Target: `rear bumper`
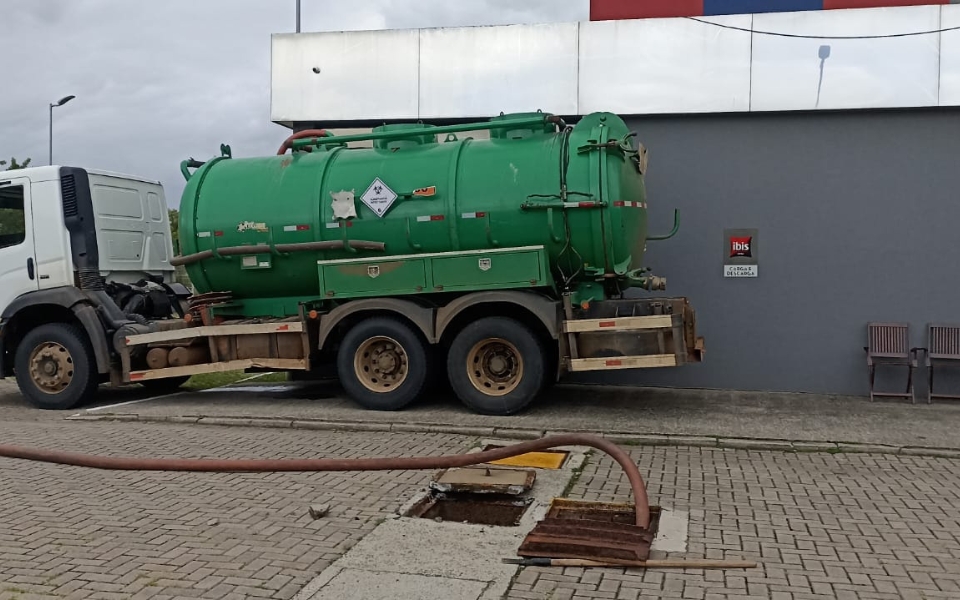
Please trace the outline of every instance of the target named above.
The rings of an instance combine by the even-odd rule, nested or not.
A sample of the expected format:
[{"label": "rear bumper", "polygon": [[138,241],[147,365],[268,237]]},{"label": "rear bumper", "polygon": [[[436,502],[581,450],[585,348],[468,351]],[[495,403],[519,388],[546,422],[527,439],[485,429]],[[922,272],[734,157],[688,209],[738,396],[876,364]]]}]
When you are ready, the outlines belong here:
[{"label": "rear bumper", "polygon": [[563,331],[567,340],[565,370],[572,372],[670,367],[702,362],[705,349],[704,339],[696,334],[696,315],[686,298],[653,298],[645,299],[613,300],[593,303],[587,310],[578,310],[575,318],[564,322]]}]

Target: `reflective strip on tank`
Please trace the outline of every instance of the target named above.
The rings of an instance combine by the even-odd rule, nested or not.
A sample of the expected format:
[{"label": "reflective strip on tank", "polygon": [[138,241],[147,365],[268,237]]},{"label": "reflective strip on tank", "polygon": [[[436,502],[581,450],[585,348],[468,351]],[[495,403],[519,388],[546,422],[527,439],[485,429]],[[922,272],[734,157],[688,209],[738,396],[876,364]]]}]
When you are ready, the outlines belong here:
[{"label": "reflective strip on tank", "polygon": [[640,208],[645,209],[648,207],[645,203],[633,201],[615,201],[612,206],[619,207],[623,207]]},{"label": "reflective strip on tank", "polygon": [[417,222],[444,221],[444,215],[426,215],[417,217]]},{"label": "reflective strip on tank", "polygon": [[603,206],[603,204],[598,202],[590,201],[581,201],[579,202],[563,202],[562,205],[563,208],[594,208]]},{"label": "reflective strip on tank", "polygon": [[297,225],[288,225],[283,227],[284,232],[306,231],[310,229],[310,226],[305,224],[301,224]]},{"label": "reflective strip on tank", "polygon": [[342,221],[339,222],[326,223],[325,227],[328,229],[337,229],[343,227],[341,226],[348,227],[352,227],[352,221]]},{"label": "reflective strip on tank", "polygon": [[486,217],[487,213],[485,212],[470,212],[468,213],[463,213],[462,216],[463,219],[469,219],[482,218]]},{"label": "reflective strip on tank", "polygon": [[207,231],[197,232],[197,237],[200,238],[206,238],[211,237],[211,232]]}]

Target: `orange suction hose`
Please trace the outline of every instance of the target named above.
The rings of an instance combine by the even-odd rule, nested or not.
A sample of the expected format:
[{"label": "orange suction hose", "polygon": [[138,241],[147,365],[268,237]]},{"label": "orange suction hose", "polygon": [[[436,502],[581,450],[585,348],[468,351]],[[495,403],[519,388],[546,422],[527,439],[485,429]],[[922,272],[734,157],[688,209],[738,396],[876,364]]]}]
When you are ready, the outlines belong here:
[{"label": "orange suction hose", "polygon": [[625,451],[607,439],[594,435],[573,433],[556,435],[481,452],[437,457],[400,457],[345,459],[177,459],[98,456],[0,444],[0,456],[4,457],[107,470],[218,472],[295,472],[425,470],[471,466],[561,446],[587,446],[604,452],[616,461],[627,475],[635,500],[636,524],[645,529],[649,526],[649,505],[644,483],[638,468]]}]

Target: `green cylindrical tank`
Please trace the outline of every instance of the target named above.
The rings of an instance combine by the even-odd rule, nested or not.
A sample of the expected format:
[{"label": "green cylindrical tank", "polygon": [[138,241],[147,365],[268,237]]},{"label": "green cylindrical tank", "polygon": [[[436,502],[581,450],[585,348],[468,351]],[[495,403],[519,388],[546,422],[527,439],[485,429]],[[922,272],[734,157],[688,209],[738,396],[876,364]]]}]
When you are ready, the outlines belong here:
[{"label": "green cylindrical tank", "polygon": [[[353,137],[331,137],[297,141],[291,154],[258,158],[219,158],[206,162],[189,179],[181,200],[180,239],[183,256],[206,252],[207,258],[186,266],[197,292],[230,291],[236,298],[317,297],[319,289],[317,260],[545,245],[557,282],[613,274],[622,277],[641,266],[647,235],[646,203],[642,174],[642,155],[623,120],[609,112],[587,115],[571,129],[547,114],[502,115],[485,123],[451,127],[388,125],[373,131],[374,148],[347,148]],[[341,249],[279,253],[277,245],[337,240],[383,242],[385,251]],[[241,256],[221,256],[222,248],[260,245],[261,253]],[[463,131],[490,129],[490,140],[464,137]]]}]

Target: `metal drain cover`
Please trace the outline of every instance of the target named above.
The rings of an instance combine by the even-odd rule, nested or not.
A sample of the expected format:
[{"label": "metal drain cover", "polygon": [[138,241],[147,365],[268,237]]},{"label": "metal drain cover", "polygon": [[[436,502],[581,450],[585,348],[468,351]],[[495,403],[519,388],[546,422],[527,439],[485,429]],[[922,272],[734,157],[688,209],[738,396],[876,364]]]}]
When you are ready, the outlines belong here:
[{"label": "metal drain cover", "polygon": [[535,471],[527,470],[488,468],[473,468],[451,469],[439,472],[430,484],[430,489],[443,493],[480,493],[520,495],[530,490],[534,483],[536,475]]},{"label": "metal drain cover", "polygon": [[546,516],[525,538],[517,552],[519,556],[527,558],[565,558],[595,560],[613,563],[630,564],[647,560],[659,521],[659,508],[651,508],[651,520],[649,529],[643,529],[635,524],[635,514],[633,505],[575,501],[556,498]]}]

